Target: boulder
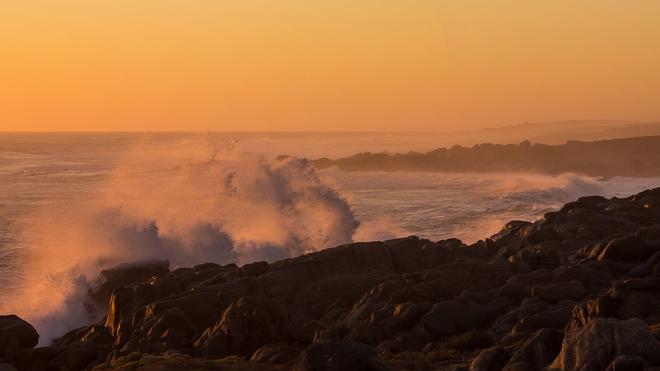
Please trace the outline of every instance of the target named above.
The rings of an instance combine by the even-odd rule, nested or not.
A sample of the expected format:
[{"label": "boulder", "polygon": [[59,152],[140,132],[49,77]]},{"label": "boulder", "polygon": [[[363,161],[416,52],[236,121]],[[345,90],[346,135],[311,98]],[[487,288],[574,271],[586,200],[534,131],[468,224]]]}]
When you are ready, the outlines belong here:
[{"label": "boulder", "polygon": [[639,356],[652,365],[660,363],[660,342],[654,337],[646,323],[640,319],[620,320],[612,318],[596,318],[591,321],[581,328],[573,328],[565,334],[560,353],[551,365],[552,369],[571,370],[605,370],[617,356]]},{"label": "boulder", "polygon": [[0,343],[11,341],[17,341],[19,346],[22,348],[33,348],[38,344],[39,336],[34,327],[27,322],[15,315],[4,315],[0,317]]},{"label": "boulder", "polygon": [[282,306],[279,302],[271,299],[257,298],[247,296],[234,301],[224,312],[214,326],[207,329],[195,343],[196,353],[208,357],[221,357],[229,355],[239,355],[249,357],[257,350],[263,346],[273,342],[285,341],[291,339],[291,326]]},{"label": "boulder", "polygon": [[637,235],[630,235],[624,237],[616,238],[610,241],[603,249],[598,256],[598,260],[610,259],[624,261],[638,261],[647,259],[657,251],[657,247],[650,246]]},{"label": "boulder", "polygon": [[28,323],[17,316],[13,315],[0,316],[0,361],[4,361],[12,363],[17,363],[22,362],[26,351],[31,349],[38,344],[39,336],[34,328]]},{"label": "boulder", "polygon": [[563,334],[560,330],[542,329],[538,331],[515,352],[504,367],[503,370],[540,370],[544,368],[554,360],[558,353],[562,343]]}]

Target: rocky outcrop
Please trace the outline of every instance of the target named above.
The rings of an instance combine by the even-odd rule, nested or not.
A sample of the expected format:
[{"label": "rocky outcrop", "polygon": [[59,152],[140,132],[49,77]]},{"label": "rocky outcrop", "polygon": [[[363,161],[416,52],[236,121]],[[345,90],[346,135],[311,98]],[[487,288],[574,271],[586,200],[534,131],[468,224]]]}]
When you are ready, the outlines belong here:
[{"label": "rocky outcrop", "polygon": [[618,370],[660,367],[660,257],[660,188],[626,198],[584,197],[533,223],[512,221],[494,236],[468,246],[455,239],[432,241],[411,237],[379,242],[358,242],[272,263],[257,262],[241,266],[209,263],[170,270],[168,262],[145,262],[122,266],[104,272],[89,302],[107,312],[103,321],[72,331],[45,347],[35,348],[39,337],[31,326],[15,316],[0,317],[0,367],[22,370],[148,370],[152,369],[255,370],[373,370],[409,369],[529,370],[550,369],[575,370]]},{"label": "rocky outcrop", "polygon": [[620,357],[624,356],[642,359],[648,364],[656,365],[660,363],[660,343],[651,332],[647,324],[641,319],[620,320],[612,318],[605,319],[598,318],[591,321],[581,328],[568,331],[565,335],[560,353],[550,367],[561,370],[603,370],[609,367],[616,369],[616,365],[624,362]]}]

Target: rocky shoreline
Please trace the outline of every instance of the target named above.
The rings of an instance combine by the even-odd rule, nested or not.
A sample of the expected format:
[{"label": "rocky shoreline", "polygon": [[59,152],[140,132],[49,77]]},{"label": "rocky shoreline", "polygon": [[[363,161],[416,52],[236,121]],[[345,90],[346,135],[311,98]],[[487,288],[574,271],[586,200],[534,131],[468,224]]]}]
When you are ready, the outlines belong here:
[{"label": "rocky shoreline", "polygon": [[660,177],[660,135],[584,142],[580,141],[569,141],[564,144],[553,145],[525,142],[518,144],[501,144],[483,143],[468,147],[456,145],[448,148],[441,148],[425,153],[414,152],[402,153],[360,153],[347,157],[334,159],[324,158],[312,160],[312,164],[319,169],[335,168],[344,171],[425,172],[470,173],[528,173],[554,175],[573,173],[596,177]]},{"label": "rocky shoreline", "polygon": [[46,347],[37,347],[39,335],[31,325],[14,315],[0,316],[0,371],[8,370],[384,370],[637,370],[660,365],[660,187],[626,198],[583,197],[533,223],[514,221],[507,224],[500,233],[471,245],[452,239],[434,242],[413,237],[381,242],[353,243],[273,263],[258,262],[242,266],[207,264],[171,270],[168,262],[151,262],[122,266],[102,273],[100,287],[90,294],[89,304],[107,312],[104,321],[69,332]]}]

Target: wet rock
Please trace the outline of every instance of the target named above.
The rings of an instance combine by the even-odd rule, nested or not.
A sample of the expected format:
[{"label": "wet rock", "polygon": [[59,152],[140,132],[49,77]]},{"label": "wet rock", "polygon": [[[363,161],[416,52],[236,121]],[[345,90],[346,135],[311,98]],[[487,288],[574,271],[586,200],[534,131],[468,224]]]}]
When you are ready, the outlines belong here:
[{"label": "wet rock", "polygon": [[106,305],[113,291],[119,288],[132,284],[146,281],[151,278],[162,276],[169,273],[169,261],[158,261],[138,262],[127,264],[123,264],[113,268],[101,271],[98,278],[99,286],[97,290],[90,292],[90,297],[94,299],[99,305]]}]

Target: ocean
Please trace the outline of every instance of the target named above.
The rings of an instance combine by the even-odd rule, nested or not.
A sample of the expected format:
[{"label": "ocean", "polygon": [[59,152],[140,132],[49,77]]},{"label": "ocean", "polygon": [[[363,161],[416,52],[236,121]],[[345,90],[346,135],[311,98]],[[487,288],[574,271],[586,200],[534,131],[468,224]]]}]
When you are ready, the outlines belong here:
[{"label": "ocean", "polygon": [[275,260],[353,241],[376,240],[414,235],[432,240],[455,237],[471,243],[496,233],[508,220],[533,220],[583,195],[625,196],[660,185],[660,178],[616,178],[599,179],[572,174],[553,176],[522,174],[475,174],[354,172],[348,173],[333,170],[315,171],[303,158],[347,156],[361,151],[426,151],[434,148],[432,136],[416,133],[129,133],[111,134],[54,133],[48,134],[0,134],[0,313],[15,312],[36,325],[44,341],[91,320],[94,315],[83,311],[82,298],[101,269],[125,262],[153,259],[169,259],[174,267],[213,261],[221,263]]}]

